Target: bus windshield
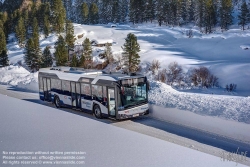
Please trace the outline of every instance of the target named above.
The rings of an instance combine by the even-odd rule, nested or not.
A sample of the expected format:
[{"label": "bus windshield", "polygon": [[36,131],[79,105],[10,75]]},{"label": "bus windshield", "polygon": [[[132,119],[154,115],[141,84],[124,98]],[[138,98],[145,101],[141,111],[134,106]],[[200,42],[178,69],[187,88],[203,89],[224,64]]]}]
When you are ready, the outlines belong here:
[{"label": "bus windshield", "polygon": [[125,108],[147,102],[147,86],[145,80],[144,82],[144,78],[141,78],[137,79],[133,79],[122,81],[121,92],[121,101],[124,108]]}]

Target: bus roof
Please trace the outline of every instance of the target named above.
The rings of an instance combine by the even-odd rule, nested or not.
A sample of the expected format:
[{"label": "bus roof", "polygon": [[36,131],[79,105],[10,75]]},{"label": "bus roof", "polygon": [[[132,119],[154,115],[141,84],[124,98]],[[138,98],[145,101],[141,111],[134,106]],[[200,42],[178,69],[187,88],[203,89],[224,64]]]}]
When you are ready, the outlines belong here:
[{"label": "bus roof", "polygon": [[92,84],[95,84],[99,79],[113,81],[117,81],[125,79],[134,78],[136,78],[145,77],[141,74],[136,74],[130,75],[132,74],[126,74],[119,72],[114,72],[108,73],[103,71],[97,70],[87,69],[71,67],[66,67],[60,66],[62,67],[55,67],[45,68],[41,68],[39,71],[39,73],[53,74],[57,75],[58,78],[64,80],[77,81],[75,82],[79,81],[79,79],[83,77],[85,78],[89,78],[93,79]]}]

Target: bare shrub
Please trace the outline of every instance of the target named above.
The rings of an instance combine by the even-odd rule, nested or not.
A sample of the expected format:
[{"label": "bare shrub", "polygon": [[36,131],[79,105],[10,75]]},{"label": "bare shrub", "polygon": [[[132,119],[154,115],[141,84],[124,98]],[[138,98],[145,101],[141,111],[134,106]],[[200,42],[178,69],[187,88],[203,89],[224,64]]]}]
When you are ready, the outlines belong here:
[{"label": "bare shrub", "polygon": [[178,82],[180,85],[180,83],[183,79],[183,73],[182,75],[183,70],[181,66],[180,65],[179,66],[177,62],[173,62],[169,64],[168,69],[168,70],[167,74],[168,82],[171,86],[173,83],[174,82]]},{"label": "bare shrub", "polygon": [[226,88],[227,91],[231,92],[235,90],[236,90],[237,84],[235,84],[232,83],[228,85],[227,83]]},{"label": "bare shrub", "polygon": [[157,75],[155,77],[156,80],[161,82],[165,83],[167,78],[167,71],[168,70],[164,69],[160,71],[159,71]]},{"label": "bare shrub", "polygon": [[153,60],[150,67],[151,70],[153,75],[156,73],[156,70],[157,72],[160,67],[160,63],[159,60]]},{"label": "bare shrub", "polygon": [[191,76],[190,77],[192,78],[190,78],[192,82],[195,86],[207,87],[207,88],[209,87],[218,86],[218,78],[212,74],[210,72],[206,67],[201,67],[193,69]]},{"label": "bare shrub", "polygon": [[208,83],[210,83],[210,87],[213,87],[218,86],[218,78],[212,74],[210,74],[209,81]]},{"label": "bare shrub", "polygon": [[186,35],[188,38],[192,38],[193,36],[193,30],[189,29],[191,30],[188,30],[186,31]]}]

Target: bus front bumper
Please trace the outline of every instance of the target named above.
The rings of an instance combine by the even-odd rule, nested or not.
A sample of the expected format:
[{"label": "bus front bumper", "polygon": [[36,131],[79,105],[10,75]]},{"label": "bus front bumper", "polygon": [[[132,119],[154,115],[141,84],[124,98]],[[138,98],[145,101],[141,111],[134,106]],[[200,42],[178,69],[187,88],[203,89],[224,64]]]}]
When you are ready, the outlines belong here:
[{"label": "bus front bumper", "polygon": [[149,109],[147,109],[147,110],[141,113],[134,114],[132,115],[122,114],[118,114],[116,119],[120,120],[125,119],[133,118],[145,115],[148,115],[149,113]]}]

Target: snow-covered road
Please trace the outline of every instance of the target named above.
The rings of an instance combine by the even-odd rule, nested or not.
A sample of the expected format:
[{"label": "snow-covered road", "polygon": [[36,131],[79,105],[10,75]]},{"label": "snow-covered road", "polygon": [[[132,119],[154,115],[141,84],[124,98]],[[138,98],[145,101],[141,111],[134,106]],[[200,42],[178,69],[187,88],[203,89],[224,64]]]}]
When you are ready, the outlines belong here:
[{"label": "snow-covered road", "polygon": [[[170,142],[183,146],[191,148],[196,150],[220,157],[222,151],[225,150],[229,152],[236,152],[238,148],[241,152],[245,151],[250,152],[250,145],[245,143],[220,136],[196,129],[164,121],[158,120],[153,118],[149,115],[148,117],[142,117],[130,120],[122,121],[117,122],[117,121],[107,119],[97,120],[103,122],[119,127],[133,131],[153,137]],[[26,92],[24,90],[18,89],[14,87],[10,87],[5,85],[0,85],[0,94],[6,95],[12,97],[29,101],[49,106],[54,107],[52,104],[41,101],[38,98],[38,93]],[[96,120],[92,115],[81,112],[63,108],[61,112],[68,112],[85,117],[91,118]],[[247,161],[241,162],[246,165],[250,165],[250,154],[246,154],[248,155]]]}]

